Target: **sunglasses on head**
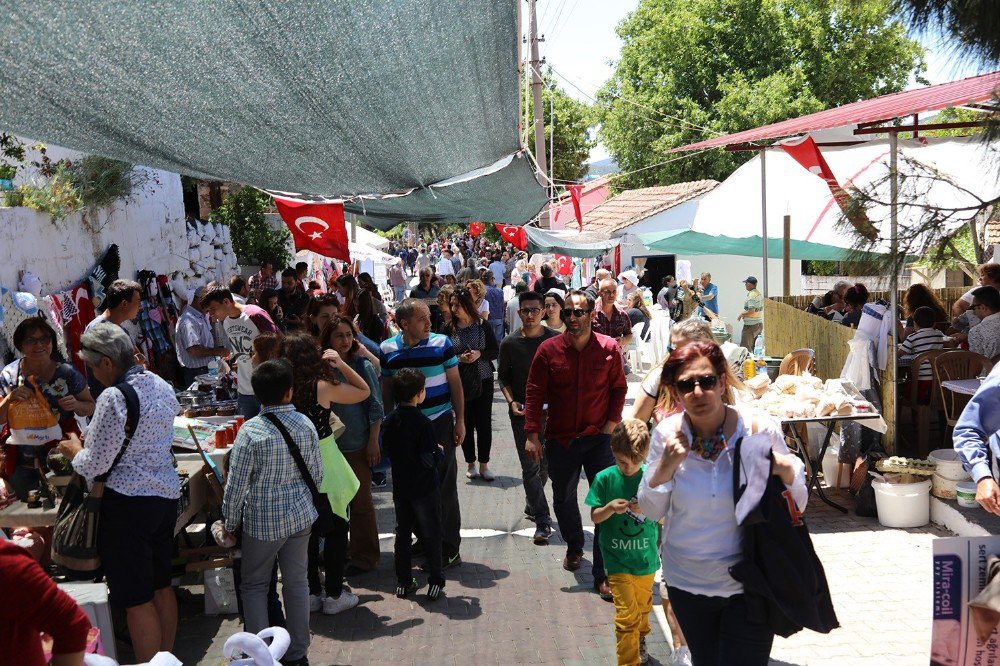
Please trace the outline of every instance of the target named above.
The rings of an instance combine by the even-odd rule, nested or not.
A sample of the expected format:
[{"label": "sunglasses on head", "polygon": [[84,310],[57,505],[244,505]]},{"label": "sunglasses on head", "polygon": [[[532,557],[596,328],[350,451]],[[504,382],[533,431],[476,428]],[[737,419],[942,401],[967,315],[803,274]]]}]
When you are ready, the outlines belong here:
[{"label": "sunglasses on head", "polygon": [[590,310],[586,309],[574,308],[563,308],[561,311],[561,315],[564,319],[573,316],[580,318],[584,317],[590,314]]},{"label": "sunglasses on head", "polygon": [[676,388],[682,394],[689,394],[693,392],[697,384],[703,391],[708,391],[714,389],[718,383],[718,376],[714,375],[707,375],[702,377],[680,380],[676,381]]}]

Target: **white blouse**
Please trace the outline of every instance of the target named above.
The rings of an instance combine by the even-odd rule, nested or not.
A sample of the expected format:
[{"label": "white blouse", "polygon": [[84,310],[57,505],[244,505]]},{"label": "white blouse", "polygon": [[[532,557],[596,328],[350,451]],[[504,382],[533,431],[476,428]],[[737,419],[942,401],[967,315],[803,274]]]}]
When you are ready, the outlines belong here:
[{"label": "white blouse", "polygon": [[[121,381],[127,381],[137,393],[140,407],[140,417],[133,437],[125,453],[108,479],[107,487],[127,496],[156,496],[172,499],[180,498],[179,478],[173,464],[171,449],[173,441],[173,419],[180,410],[172,386],[156,375],[136,367],[126,372]],[[72,460],[72,467],[92,484],[94,478],[109,470],[124,441],[127,408],[124,396],[119,390],[108,388],[97,399],[94,415],[88,428],[83,449]]]},{"label": "white blouse", "polygon": [[[738,524],[733,497],[733,447],[736,441],[748,435],[744,421],[744,415],[740,409],[734,435],[729,439],[730,444],[715,461],[706,460],[691,452],[677,469],[672,480],[655,488],[649,487],[649,481],[656,469],[663,454],[665,440],[671,434],[680,430],[692,441],[692,434],[682,413],[665,419],[653,431],[644,476],[639,489],[638,498],[643,514],[654,520],[665,519],[661,542],[661,557],[664,581],[670,585],[698,595],[727,597],[742,593],[744,587],[729,575],[729,567],[742,560],[741,529]],[[804,477],[804,465],[797,460],[796,479],[789,487],[799,508],[804,509],[808,494]],[[768,420],[756,437],[762,436],[770,440],[778,453],[788,453],[778,426]]]}]

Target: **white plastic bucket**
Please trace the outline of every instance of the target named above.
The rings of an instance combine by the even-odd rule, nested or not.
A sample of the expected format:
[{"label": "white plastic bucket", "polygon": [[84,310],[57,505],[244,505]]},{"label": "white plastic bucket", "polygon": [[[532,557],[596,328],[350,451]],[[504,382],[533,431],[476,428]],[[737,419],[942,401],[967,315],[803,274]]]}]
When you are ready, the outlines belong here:
[{"label": "white plastic bucket", "polygon": [[967,508],[976,508],[980,506],[975,498],[977,487],[975,482],[971,481],[961,481],[956,484],[956,498],[960,506]]},{"label": "white plastic bucket", "polygon": [[848,487],[850,482],[850,471],[845,467],[843,475],[839,485],[837,479],[839,463],[838,464],[839,449],[833,446],[829,446],[821,462],[822,466],[822,470],[826,487],[831,488],[844,487]]},{"label": "white plastic bucket", "polygon": [[927,458],[936,463],[935,472],[932,478],[932,494],[936,497],[944,499],[956,499],[956,483],[970,478],[966,473],[957,452],[953,449],[940,449],[931,452]]},{"label": "white plastic bucket", "polygon": [[893,484],[877,480],[873,480],[879,522],[886,527],[901,528],[921,527],[929,523],[930,513],[930,494],[931,484],[930,480],[909,484]]}]

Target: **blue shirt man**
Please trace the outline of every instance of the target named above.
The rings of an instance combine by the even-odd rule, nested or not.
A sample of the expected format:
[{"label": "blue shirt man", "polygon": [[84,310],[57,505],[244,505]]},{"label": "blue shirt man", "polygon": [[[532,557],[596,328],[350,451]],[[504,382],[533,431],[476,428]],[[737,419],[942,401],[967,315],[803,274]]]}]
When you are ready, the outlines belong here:
[{"label": "blue shirt man", "polygon": [[966,470],[977,484],[976,500],[988,511],[1000,516],[1000,488],[993,476],[990,466],[989,452],[992,451],[992,457],[997,460],[1000,455],[1000,363],[992,371],[964,409],[957,422],[953,432],[954,447],[961,458]]},{"label": "blue shirt man", "polygon": [[702,288],[702,292],[700,296],[702,307],[704,309],[708,309],[716,315],[719,313],[718,298],[718,287],[711,282],[711,273],[702,273],[700,282]]}]

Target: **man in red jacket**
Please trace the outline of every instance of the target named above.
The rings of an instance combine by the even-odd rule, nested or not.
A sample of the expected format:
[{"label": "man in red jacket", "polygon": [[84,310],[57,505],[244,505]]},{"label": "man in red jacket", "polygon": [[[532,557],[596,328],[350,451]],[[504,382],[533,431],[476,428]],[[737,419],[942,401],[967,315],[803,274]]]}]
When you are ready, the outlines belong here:
[{"label": "man in red jacket", "polygon": [[[560,316],[566,327],[566,332],[542,343],[533,359],[527,382],[525,404],[526,453],[535,461],[546,455],[553,492],[553,508],[568,551],[562,565],[568,572],[580,569],[584,543],[584,533],[577,498],[577,490],[582,468],[591,483],[597,473],[615,464],[610,447],[611,432],[621,419],[627,388],[621,353],[615,339],[591,331],[595,300],[583,291],[575,290],[568,294]],[[594,588],[608,601],[611,597],[597,536],[600,526],[595,526],[593,564]],[[546,423],[542,424],[542,413],[548,407]]]},{"label": "man in red jacket", "polygon": [[83,611],[70,596],[58,588],[27,550],[0,537],[0,588],[3,592],[3,602],[0,606],[0,664],[18,664],[22,666],[46,666],[39,632],[45,632],[53,638],[51,665],[56,666],[75,666],[83,664],[83,657],[91,624]]}]

